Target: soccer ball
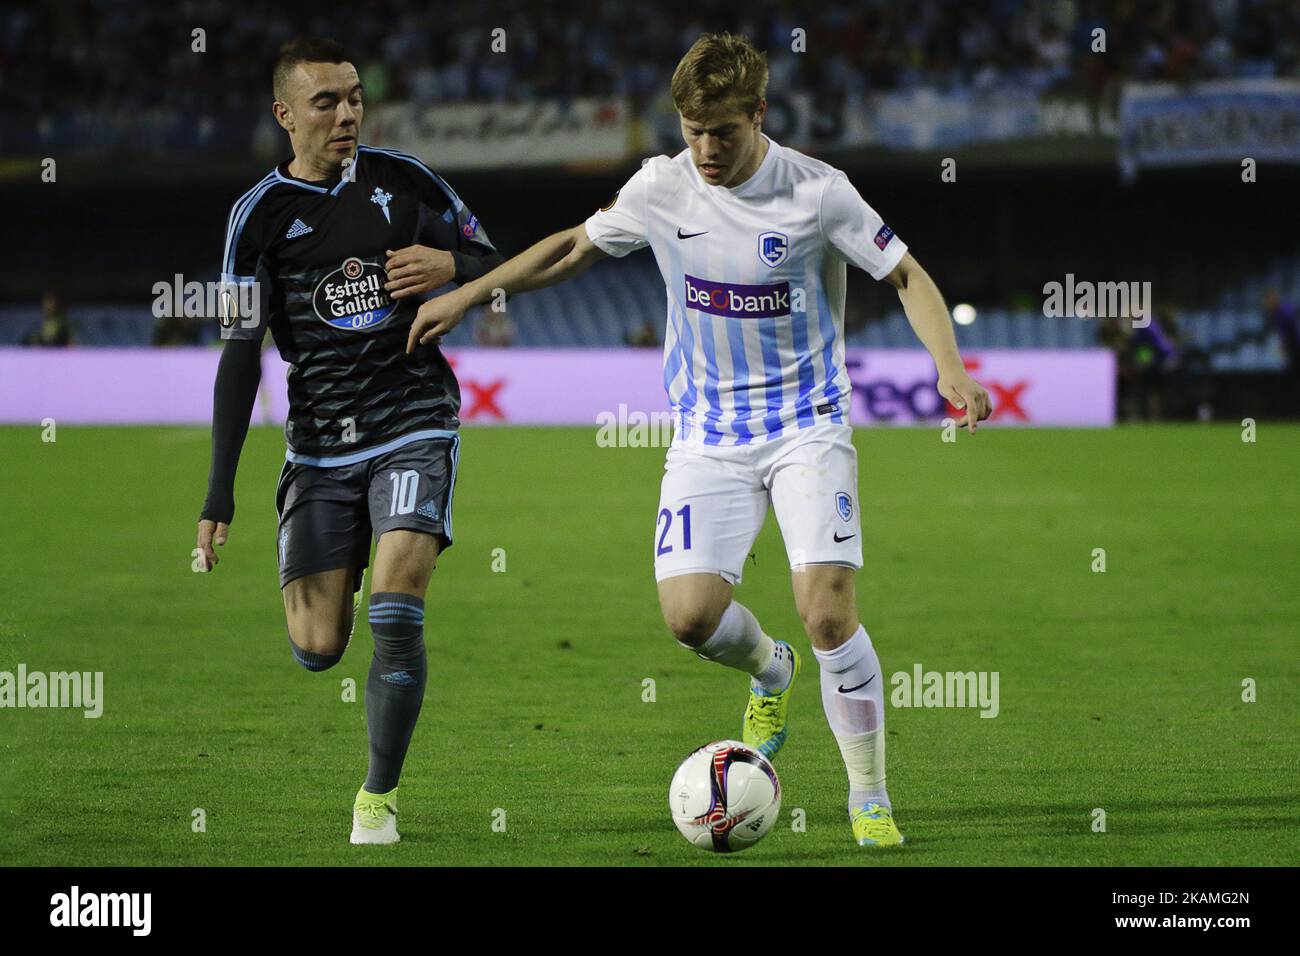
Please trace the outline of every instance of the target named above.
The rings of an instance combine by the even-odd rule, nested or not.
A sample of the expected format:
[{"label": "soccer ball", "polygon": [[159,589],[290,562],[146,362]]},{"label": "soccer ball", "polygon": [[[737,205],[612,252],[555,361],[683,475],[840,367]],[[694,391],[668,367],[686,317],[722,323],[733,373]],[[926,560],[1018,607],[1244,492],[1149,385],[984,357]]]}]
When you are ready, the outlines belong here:
[{"label": "soccer ball", "polygon": [[674,823],[685,838],[696,847],[723,853],[743,850],[757,843],[772,827],[779,813],[781,800],[780,784],[772,764],[756,750],[736,740],[720,740],[693,751],[679,766],[670,784],[669,803]]}]

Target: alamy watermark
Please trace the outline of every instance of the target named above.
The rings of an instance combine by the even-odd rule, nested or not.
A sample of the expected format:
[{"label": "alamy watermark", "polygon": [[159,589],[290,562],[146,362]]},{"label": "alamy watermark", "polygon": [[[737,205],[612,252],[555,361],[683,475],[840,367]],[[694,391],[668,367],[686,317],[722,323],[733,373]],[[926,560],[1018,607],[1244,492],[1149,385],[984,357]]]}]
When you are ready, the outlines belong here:
[{"label": "alamy watermark", "polygon": [[1095,282],[1087,280],[1076,280],[1073,273],[1067,273],[1064,283],[1053,281],[1043,284],[1043,315],[1050,318],[1131,318],[1133,328],[1147,328],[1150,324],[1152,311],[1151,281]]},{"label": "alamy watermark", "polygon": [[912,672],[903,671],[895,672],[889,680],[893,688],[890,698],[891,706],[897,708],[980,708],[980,718],[994,718],[1000,711],[999,696],[1000,672],[949,672],[923,671],[921,663],[915,663]]},{"label": "alamy watermark", "polygon": [[603,411],[596,416],[597,431],[596,441],[597,447],[643,447],[666,448],[672,444],[674,416],[670,413],[661,411],[652,412],[630,411],[626,404],[620,403],[617,412]]},{"label": "alamy watermark", "polygon": [[99,718],[103,712],[103,672],[52,672],[28,671],[25,663],[19,663],[16,672],[0,671],[0,708],[60,708],[83,709],[85,719]]},{"label": "alamy watermark", "polygon": [[260,319],[261,293],[259,281],[185,281],[184,275],[177,273],[170,282],[164,281],[155,282],[151,290],[153,295],[152,312],[155,318],[218,318],[223,328],[256,328]]},{"label": "alamy watermark", "polygon": [[82,892],[79,886],[72,885],[69,892],[53,894],[50,899],[51,910],[49,921],[51,926],[65,928],[88,927],[130,927],[134,936],[148,936],[151,931],[152,894],[147,892],[98,893]]}]

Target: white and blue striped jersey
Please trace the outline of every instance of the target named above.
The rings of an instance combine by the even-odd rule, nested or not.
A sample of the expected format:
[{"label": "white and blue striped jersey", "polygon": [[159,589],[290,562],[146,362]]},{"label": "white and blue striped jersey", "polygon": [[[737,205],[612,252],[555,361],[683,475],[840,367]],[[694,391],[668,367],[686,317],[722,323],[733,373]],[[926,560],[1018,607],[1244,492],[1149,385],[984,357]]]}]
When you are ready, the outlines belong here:
[{"label": "white and blue striped jersey", "polygon": [[694,166],[689,150],[648,160],[609,204],[586,220],[586,233],[599,249],[616,258],[650,245],[667,288],[667,324],[664,349],[664,380],[681,440],[730,445],[768,440],[824,421],[847,423],[851,388],[844,364],[844,319],[846,263],[853,263],[879,281],[891,272],[906,252],[906,246],[863,199],[840,170],[769,140],[768,152],[751,178],[735,188],[707,185]]}]

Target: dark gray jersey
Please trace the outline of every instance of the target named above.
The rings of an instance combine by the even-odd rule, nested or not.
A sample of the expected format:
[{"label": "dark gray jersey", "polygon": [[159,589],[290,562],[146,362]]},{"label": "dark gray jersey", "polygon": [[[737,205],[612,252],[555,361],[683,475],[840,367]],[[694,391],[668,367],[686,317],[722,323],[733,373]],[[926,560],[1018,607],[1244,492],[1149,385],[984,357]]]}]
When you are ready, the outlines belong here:
[{"label": "dark gray jersey", "polygon": [[384,290],[386,251],[418,244],[452,251],[458,283],[478,277],[502,261],[476,218],[446,182],[416,158],[400,152],[361,145],[349,174],[333,181],[307,182],[290,177],[283,163],[235,203],[228,221],[222,280],[225,285],[221,322],[223,339],[261,339],[268,327],[288,369],[289,417],[285,428],[290,461],[327,466],[362,460],[430,432],[458,428],[459,388],[450,366],[438,346],[419,346],[411,356],[405,352],[409,330],[418,308],[418,299],[391,300]]}]

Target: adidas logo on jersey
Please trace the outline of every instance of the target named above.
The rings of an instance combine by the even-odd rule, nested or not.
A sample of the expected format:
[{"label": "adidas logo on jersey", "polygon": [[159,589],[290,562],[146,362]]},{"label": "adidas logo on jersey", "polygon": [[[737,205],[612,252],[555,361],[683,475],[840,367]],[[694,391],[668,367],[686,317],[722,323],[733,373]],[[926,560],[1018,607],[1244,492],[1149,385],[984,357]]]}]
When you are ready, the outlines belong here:
[{"label": "adidas logo on jersey", "polygon": [[286,234],[285,239],[294,239],[313,232],[313,228],[303,223],[301,219],[295,219],[292,225]]},{"label": "adidas logo on jersey", "polygon": [[439,517],[432,500],[424,502],[416,511],[416,514],[427,518],[433,521],[437,521]]}]

